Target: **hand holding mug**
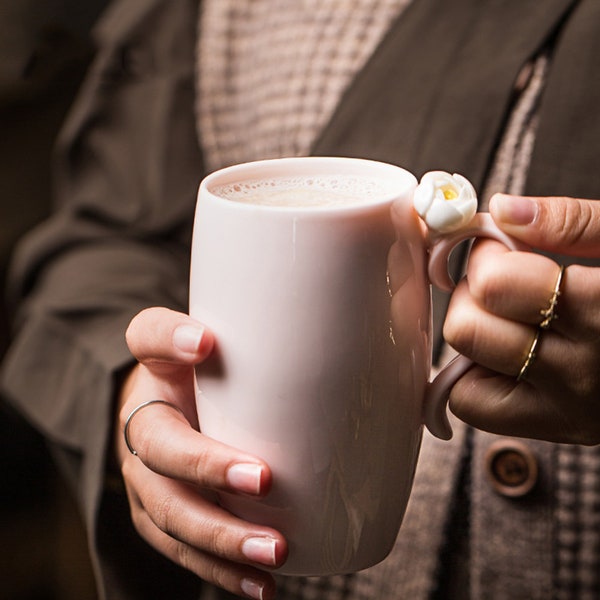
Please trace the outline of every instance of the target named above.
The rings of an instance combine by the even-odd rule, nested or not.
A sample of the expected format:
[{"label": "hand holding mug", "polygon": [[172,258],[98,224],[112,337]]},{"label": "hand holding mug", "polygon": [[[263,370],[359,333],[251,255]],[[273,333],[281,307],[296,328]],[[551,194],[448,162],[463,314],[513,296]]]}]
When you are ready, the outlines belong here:
[{"label": "hand holding mug", "polygon": [[121,392],[117,431],[126,433],[115,438],[117,456],[127,490],[133,523],[141,537],[165,556],[207,581],[244,597],[267,599],[274,597],[275,589],[273,578],[265,571],[281,565],[285,560],[287,545],[281,534],[271,528],[249,523],[235,517],[216,503],[216,490],[258,498],[267,495],[271,484],[271,471],[263,460],[215,441],[199,433],[193,394],[193,366],[206,359],[215,343],[211,332],[187,315],[162,308],[151,308],[140,313],[133,319],[127,332],[127,340],[133,355],[139,362],[127,378]]},{"label": "hand holding mug", "polygon": [[[449,406],[457,416],[478,428],[501,434],[543,439],[550,441],[585,444],[600,444],[600,309],[600,269],[576,264],[568,266],[559,282],[560,266],[547,257],[533,253],[509,253],[502,244],[486,241],[477,244],[470,256],[466,279],[461,282],[453,296],[444,328],[445,339],[459,351],[475,360],[480,365],[470,370],[453,387]],[[503,231],[531,247],[556,253],[589,258],[600,258],[600,202],[569,198],[524,198],[498,195],[491,200],[490,211],[495,221]],[[517,382],[517,377],[536,337],[537,343],[525,377]],[[553,315],[546,329],[538,329],[557,292]]]}]

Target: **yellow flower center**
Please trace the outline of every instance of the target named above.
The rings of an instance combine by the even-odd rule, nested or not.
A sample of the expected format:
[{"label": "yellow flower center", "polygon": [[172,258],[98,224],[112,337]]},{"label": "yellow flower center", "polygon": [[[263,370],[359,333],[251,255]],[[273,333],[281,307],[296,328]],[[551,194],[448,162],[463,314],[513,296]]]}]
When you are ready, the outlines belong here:
[{"label": "yellow flower center", "polygon": [[448,186],[446,186],[442,188],[442,191],[445,199],[448,200],[452,200],[457,198],[458,194],[455,188]]}]

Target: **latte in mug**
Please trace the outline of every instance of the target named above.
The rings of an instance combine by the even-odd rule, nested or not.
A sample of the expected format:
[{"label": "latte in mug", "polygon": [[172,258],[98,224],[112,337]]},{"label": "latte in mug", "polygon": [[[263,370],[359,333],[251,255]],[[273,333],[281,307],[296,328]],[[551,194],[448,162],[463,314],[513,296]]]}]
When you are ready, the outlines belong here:
[{"label": "latte in mug", "polygon": [[317,177],[302,176],[298,177],[284,177],[241,181],[216,187],[210,190],[216,195],[229,200],[247,204],[278,207],[311,208],[318,207],[329,208],[370,203],[393,195],[394,191],[392,182],[381,178],[371,178],[349,175],[321,175]]}]

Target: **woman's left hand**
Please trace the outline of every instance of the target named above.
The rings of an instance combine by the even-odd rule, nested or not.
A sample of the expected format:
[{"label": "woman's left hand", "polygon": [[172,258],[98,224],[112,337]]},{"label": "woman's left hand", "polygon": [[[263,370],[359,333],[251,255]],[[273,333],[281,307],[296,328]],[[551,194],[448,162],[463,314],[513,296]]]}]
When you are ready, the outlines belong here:
[{"label": "woman's left hand", "polygon": [[[460,418],[478,428],[500,434],[590,445],[600,443],[600,268],[571,265],[564,272],[555,309],[556,316],[547,329],[539,329],[544,310],[549,308],[561,267],[550,258],[534,253],[509,251],[498,242],[486,240],[477,242],[469,260],[466,278],[461,281],[452,297],[444,328],[444,337],[457,350],[477,362],[453,387],[450,397],[450,408]],[[490,203],[490,211],[495,221],[502,230],[533,248],[573,256],[600,258],[600,201],[581,200],[569,198],[530,198],[496,195]],[[539,331],[539,339],[525,376],[517,380]]]}]

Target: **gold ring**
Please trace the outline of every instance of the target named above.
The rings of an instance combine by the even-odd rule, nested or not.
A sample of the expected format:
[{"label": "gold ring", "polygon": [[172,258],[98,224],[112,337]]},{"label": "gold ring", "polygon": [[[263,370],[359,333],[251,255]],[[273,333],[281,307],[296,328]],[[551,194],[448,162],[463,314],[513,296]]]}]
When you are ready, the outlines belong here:
[{"label": "gold ring", "polygon": [[555,285],[552,295],[550,299],[548,308],[541,310],[540,313],[543,318],[539,326],[543,331],[550,327],[552,321],[558,318],[558,316],[555,312],[558,304],[558,298],[561,293],[561,286],[565,270],[564,265],[560,265],[559,273]]},{"label": "gold ring", "polygon": [[179,407],[172,403],[164,400],[157,399],[145,402],[141,404],[132,410],[128,416],[125,422],[123,433],[125,442],[127,447],[133,456],[137,456],[137,452],[132,446],[129,440],[128,433],[130,424],[133,418],[140,410],[153,404],[162,404],[170,407],[176,410],[180,413],[185,417],[184,413]]},{"label": "gold ring", "polygon": [[542,330],[537,328],[535,335],[531,344],[526,358],[518,374],[517,379],[518,383],[524,379],[536,356],[536,352]]}]

